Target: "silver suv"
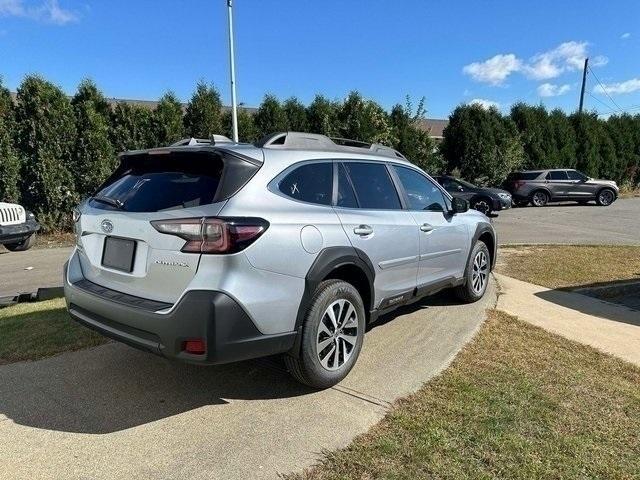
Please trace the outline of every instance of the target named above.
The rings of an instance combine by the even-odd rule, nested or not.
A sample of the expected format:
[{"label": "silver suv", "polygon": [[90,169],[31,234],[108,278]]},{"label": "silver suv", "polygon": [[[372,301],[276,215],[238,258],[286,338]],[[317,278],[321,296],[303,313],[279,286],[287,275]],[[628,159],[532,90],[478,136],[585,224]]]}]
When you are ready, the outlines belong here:
[{"label": "silver suv", "polygon": [[550,169],[548,170],[525,171],[510,173],[506,180],[504,186],[512,195],[515,203],[520,206],[525,206],[530,202],[533,206],[542,207],[550,202],[563,201],[576,201],[581,204],[586,204],[594,199],[599,206],[609,206],[618,198],[619,188],[615,181],[594,179],[576,170],[570,169]]},{"label": "silver suv", "polygon": [[217,136],[212,141],[186,140],[169,147],[123,153],[118,167],[95,196],[85,201],[74,213],[77,243],[64,272],[65,297],[70,315],[79,322],[119,341],[166,357],[203,364],[217,364],[283,353],[289,371],[301,382],[317,388],[331,387],[345,377],[359,356],[367,323],[385,313],[449,286],[467,303],[483,297],[496,256],[496,235],[488,219],[479,212],[469,211],[465,199],[453,199],[433,179],[388,147],[294,132],[273,134],[254,145],[233,143]]}]

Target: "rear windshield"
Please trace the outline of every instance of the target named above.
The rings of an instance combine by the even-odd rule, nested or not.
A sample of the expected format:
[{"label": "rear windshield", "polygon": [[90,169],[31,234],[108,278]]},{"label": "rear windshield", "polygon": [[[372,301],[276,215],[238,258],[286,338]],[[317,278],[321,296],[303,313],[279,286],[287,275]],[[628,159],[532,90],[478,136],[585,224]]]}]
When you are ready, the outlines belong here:
[{"label": "rear windshield", "polygon": [[516,172],[508,175],[507,180],[507,181],[524,180],[532,180],[537,179],[541,172]]},{"label": "rear windshield", "polygon": [[208,152],[175,152],[170,154],[144,154],[124,157],[121,165],[95,196],[91,198],[90,205],[95,208],[112,209],[133,212],[153,212],[201,206],[214,203],[220,184],[225,164],[221,155]]}]

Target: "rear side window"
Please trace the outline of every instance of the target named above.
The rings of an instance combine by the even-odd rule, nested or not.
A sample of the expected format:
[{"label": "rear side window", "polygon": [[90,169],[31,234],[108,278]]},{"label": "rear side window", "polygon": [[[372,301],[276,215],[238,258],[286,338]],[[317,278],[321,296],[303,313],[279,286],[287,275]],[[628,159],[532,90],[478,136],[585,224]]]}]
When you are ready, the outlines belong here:
[{"label": "rear side window", "polygon": [[338,177],[338,196],[336,205],[339,207],[357,208],[359,206],[350,180],[343,164],[339,164]]},{"label": "rear side window", "polygon": [[574,170],[568,170],[567,172],[569,180],[576,180],[583,181],[587,179],[586,175]]},{"label": "rear side window", "polygon": [[331,205],[332,197],[333,175],[333,166],[331,162],[324,162],[320,163],[312,163],[303,165],[296,168],[287,175],[279,184],[278,188],[282,193],[291,198],[301,201],[324,205]]},{"label": "rear side window", "polygon": [[369,209],[401,209],[401,204],[395,187],[384,164],[363,162],[345,162],[344,166],[353,184],[360,208]]},{"label": "rear side window", "polygon": [[180,152],[176,153],[157,155],[143,154],[124,158],[121,165],[98,193],[89,201],[92,207],[106,209],[118,209],[131,212],[152,212],[205,205],[213,203],[220,185],[224,164],[221,155],[201,152]]},{"label": "rear side window", "polygon": [[566,180],[568,179],[567,172],[565,171],[552,171],[547,174],[547,180]]},{"label": "rear side window", "polygon": [[437,211],[442,212],[447,210],[447,205],[440,189],[432,182],[427,178],[416,171],[405,167],[393,166],[404,188],[409,205],[409,209],[416,210]]},{"label": "rear side window", "polygon": [[508,175],[507,180],[507,181],[526,180],[533,180],[539,177],[541,172],[516,172]]}]

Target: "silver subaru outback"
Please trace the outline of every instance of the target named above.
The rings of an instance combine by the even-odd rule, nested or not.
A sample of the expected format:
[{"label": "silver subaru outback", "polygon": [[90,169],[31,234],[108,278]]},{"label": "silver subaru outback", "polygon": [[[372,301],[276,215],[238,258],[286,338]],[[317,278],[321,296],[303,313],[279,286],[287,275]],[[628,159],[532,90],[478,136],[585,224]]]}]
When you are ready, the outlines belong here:
[{"label": "silver subaru outback", "polygon": [[469,210],[465,199],[453,199],[434,180],[391,148],[311,134],[289,132],[274,134],[253,145],[234,143],[218,135],[210,141],[189,139],[168,147],[122,153],[118,167],[94,196],[83,202],[74,213],[77,242],[64,271],[65,300],[71,317],[86,326],[132,346],[170,358],[202,364],[218,364],[283,353],[287,367],[295,378],[311,387],[326,388],[342,380],[353,367],[362,348],[366,325],[382,314],[450,286],[463,302],[473,302],[483,297],[496,256],[496,235],[486,215]]}]

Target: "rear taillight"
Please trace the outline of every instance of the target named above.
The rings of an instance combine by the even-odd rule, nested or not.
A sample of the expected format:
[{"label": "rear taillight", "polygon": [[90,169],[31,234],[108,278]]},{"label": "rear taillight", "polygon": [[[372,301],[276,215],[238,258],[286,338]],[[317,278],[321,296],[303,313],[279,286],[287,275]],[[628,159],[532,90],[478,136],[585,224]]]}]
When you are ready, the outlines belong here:
[{"label": "rear taillight", "polygon": [[151,221],[152,226],[160,233],[177,236],[187,241],[180,251],[190,253],[224,254],[237,252],[244,249],[260,237],[269,226],[268,222],[260,218],[249,218],[240,217],[236,218],[194,218]]},{"label": "rear taillight", "polygon": [[514,182],[514,190],[518,190],[520,188],[525,185],[526,182],[521,180],[518,180]]}]

